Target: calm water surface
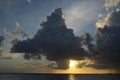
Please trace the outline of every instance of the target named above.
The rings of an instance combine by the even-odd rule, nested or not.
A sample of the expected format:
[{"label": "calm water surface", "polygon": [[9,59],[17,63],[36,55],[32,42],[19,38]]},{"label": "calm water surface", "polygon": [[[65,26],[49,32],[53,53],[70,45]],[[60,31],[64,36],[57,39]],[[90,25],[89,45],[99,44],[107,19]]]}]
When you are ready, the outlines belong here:
[{"label": "calm water surface", "polygon": [[69,75],[54,74],[0,74],[0,80],[120,80],[120,75],[71,75],[67,74]]}]

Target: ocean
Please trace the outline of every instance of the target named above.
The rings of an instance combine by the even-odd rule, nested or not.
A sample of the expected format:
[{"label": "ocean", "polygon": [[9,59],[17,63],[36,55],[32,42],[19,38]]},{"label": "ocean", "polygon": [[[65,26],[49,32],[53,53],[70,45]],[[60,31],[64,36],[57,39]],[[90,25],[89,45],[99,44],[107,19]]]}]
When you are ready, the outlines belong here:
[{"label": "ocean", "polygon": [[86,74],[88,75],[82,74],[0,74],[0,80],[120,80],[120,75],[111,75],[113,74],[109,75],[111,74],[107,75],[109,74],[104,75],[100,75],[94,74],[95,75],[91,74],[93,75]]}]

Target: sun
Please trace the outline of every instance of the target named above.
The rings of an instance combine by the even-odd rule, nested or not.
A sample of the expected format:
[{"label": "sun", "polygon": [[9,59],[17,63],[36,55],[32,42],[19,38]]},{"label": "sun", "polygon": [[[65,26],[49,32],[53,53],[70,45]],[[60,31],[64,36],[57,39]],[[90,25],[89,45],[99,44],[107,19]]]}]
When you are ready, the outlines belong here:
[{"label": "sun", "polygon": [[77,64],[76,61],[72,60],[70,60],[69,64],[69,68],[75,68]]}]

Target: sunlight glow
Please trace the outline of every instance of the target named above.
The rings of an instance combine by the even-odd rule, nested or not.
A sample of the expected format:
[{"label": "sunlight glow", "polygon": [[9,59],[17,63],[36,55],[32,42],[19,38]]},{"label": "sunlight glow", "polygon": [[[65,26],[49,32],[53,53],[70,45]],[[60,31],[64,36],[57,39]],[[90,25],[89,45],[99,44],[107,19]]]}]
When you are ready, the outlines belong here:
[{"label": "sunlight glow", "polygon": [[77,64],[77,62],[73,60],[70,60],[69,67],[71,68],[75,68]]}]

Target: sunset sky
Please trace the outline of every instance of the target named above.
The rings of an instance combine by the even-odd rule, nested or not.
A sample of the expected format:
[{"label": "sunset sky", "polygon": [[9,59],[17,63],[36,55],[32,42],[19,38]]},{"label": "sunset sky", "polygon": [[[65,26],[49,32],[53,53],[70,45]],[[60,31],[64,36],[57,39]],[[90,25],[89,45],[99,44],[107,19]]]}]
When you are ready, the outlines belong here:
[{"label": "sunset sky", "polygon": [[82,74],[86,73],[93,74],[120,73],[120,63],[119,65],[120,59],[120,35],[119,37],[120,31],[120,0],[0,0],[0,73],[78,73]]}]

